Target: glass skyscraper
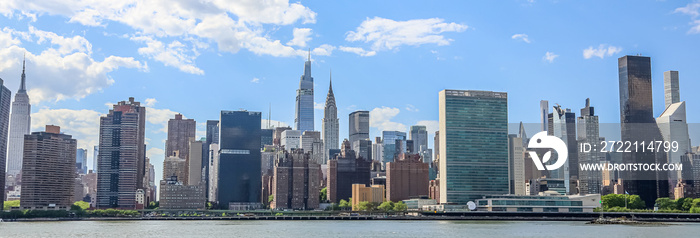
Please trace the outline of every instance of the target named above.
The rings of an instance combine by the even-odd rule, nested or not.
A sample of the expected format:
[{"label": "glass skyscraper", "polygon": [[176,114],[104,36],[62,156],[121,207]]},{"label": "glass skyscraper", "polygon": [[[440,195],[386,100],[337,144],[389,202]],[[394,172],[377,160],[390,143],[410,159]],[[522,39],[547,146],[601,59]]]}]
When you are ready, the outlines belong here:
[{"label": "glass skyscraper", "polygon": [[222,111],[220,117],[219,129],[220,143],[219,157],[217,173],[217,186],[218,190],[216,199],[221,207],[232,209],[248,209],[259,208],[261,205],[261,192],[262,187],[261,174],[261,153],[260,149],[261,141],[261,112],[237,111]]},{"label": "glass skyscraper", "polygon": [[[619,77],[621,133],[621,140],[633,143],[647,141],[664,141],[653,115],[651,64],[649,57],[637,56],[625,56],[618,59]],[[627,193],[639,195],[649,209],[653,206],[657,198],[669,196],[667,171],[627,171],[622,174],[624,181],[624,189]],[[662,163],[667,163],[666,154],[647,151],[637,151],[630,153],[622,153],[623,163],[647,163],[651,164]]]},{"label": "glass skyscraper", "polygon": [[439,124],[440,132],[439,155],[440,203],[450,203],[465,204],[486,195],[505,194],[509,193],[508,158],[508,108],[507,93],[502,92],[451,90],[444,90],[439,93]]},{"label": "glass skyscraper", "polygon": [[302,132],[307,131],[314,131],[314,104],[313,77],[311,77],[311,69],[310,52],[309,57],[305,63],[304,72],[300,79],[299,85],[299,89],[297,91],[296,101],[295,118],[295,130],[298,130]]}]

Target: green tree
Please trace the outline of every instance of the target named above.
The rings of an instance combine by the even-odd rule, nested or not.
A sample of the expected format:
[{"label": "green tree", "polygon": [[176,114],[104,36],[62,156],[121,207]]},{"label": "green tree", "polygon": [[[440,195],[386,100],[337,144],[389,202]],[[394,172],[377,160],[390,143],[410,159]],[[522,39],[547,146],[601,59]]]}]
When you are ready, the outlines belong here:
[{"label": "green tree", "polygon": [[676,201],[672,200],[669,198],[659,198],[655,201],[658,208],[660,210],[674,210],[677,208],[676,205]]},{"label": "green tree", "polygon": [[339,207],[342,209],[346,209],[351,206],[351,205],[352,204],[347,201],[343,199],[341,199],[339,203]]},{"label": "green tree", "polygon": [[685,198],[680,206],[680,210],[687,211],[689,211],[692,207],[693,203],[693,199],[691,198]]},{"label": "green tree", "polygon": [[628,197],[628,206],[626,206],[630,209],[646,209],[646,205],[644,201],[638,196],[640,195],[627,195]]},{"label": "green tree", "polygon": [[272,194],[268,196],[268,203],[272,203],[274,200],[274,194],[273,196]]},{"label": "green tree", "polygon": [[382,203],[378,206],[378,209],[383,211],[386,212],[390,211],[394,209],[394,203],[390,201],[386,201]]},{"label": "green tree", "polygon": [[394,211],[402,212],[407,210],[407,208],[406,204],[405,204],[401,201],[400,201],[394,204]]},{"label": "green tree", "polygon": [[73,204],[79,207],[83,210],[86,210],[90,208],[90,204],[88,202],[82,201],[78,201]]},{"label": "green tree", "polygon": [[159,206],[159,202],[157,201],[151,201],[147,207],[147,209],[157,209]]},{"label": "green tree", "polygon": [[[5,201],[3,206],[3,210],[9,210],[13,207],[19,207],[20,205],[20,200],[14,200],[12,201]],[[0,185],[0,186],[4,186],[5,185]]]},{"label": "green tree", "polygon": [[325,202],[327,199],[327,188],[325,187],[321,189],[320,194],[320,202]]}]

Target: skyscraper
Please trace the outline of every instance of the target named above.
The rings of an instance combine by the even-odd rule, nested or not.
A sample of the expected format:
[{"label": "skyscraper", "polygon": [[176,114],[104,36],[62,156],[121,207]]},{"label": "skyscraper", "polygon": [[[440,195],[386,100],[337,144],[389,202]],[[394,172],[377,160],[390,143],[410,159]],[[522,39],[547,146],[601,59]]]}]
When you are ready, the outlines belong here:
[{"label": "skyscraper", "polygon": [[31,119],[30,115],[31,111],[31,107],[27,93],[25,83],[26,79],[25,70],[25,63],[23,60],[23,66],[20,87],[15,96],[14,102],[12,103],[10,124],[9,143],[7,149],[7,158],[8,164],[7,169],[9,174],[16,176],[20,171],[22,166],[24,135],[30,134]]},{"label": "skyscraper", "polygon": [[[590,101],[587,97],[585,107],[581,109],[581,113],[577,120],[577,140],[579,145],[584,144],[596,145],[600,146],[599,120],[594,111],[594,107],[590,107]],[[583,195],[588,194],[597,194],[601,193],[602,172],[598,171],[579,170],[579,193]],[[606,156],[599,150],[592,150],[588,152],[583,152],[577,149],[579,162],[583,164],[597,164],[603,162]]]},{"label": "skyscraper", "polygon": [[439,159],[440,203],[450,203],[465,204],[486,195],[495,194],[505,194],[509,192],[508,169],[508,109],[507,93],[501,92],[453,90],[444,90],[439,93],[439,147]]},{"label": "skyscraper", "polygon": [[428,148],[428,133],[425,125],[415,125],[410,127],[409,135],[409,139],[413,141],[413,148],[412,148],[414,153],[418,153],[423,150],[427,150]]},{"label": "skyscraper", "polygon": [[237,111],[221,111],[219,128],[220,144],[218,163],[216,186],[218,188],[217,195],[217,200],[220,206],[234,210],[245,210],[257,208],[261,207],[261,191],[262,187],[261,174],[261,152],[260,148],[261,132],[261,112]]},{"label": "skyscraper", "polygon": [[321,180],[320,165],[315,162],[310,153],[301,150],[293,149],[290,151],[281,151],[277,152],[274,166],[273,189],[272,187],[274,197],[270,207],[274,209],[299,209],[306,210],[317,209],[319,206],[319,197]]},{"label": "skyscraper", "polygon": [[382,164],[394,161],[394,158],[399,154],[405,152],[406,134],[405,132],[395,131],[383,131],[382,134],[383,149],[384,153],[383,158],[385,160],[380,162],[384,163]]},{"label": "skyscraper", "polygon": [[309,53],[309,59],[305,62],[304,73],[300,79],[299,85],[299,89],[297,91],[296,101],[295,120],[295,130],[304,131],[314,131],[314,102],[313,79],[311,75],[311,68],[310,51]]},{"label": "skyscraper", "polygon": [[363,184],[369,186],[370,184],[370,171],[371,161],[368,159],[358,158],[355,153],[351,148],[349,141],[347,139],[343,141],[340,154],[328,161],[327,186],[327,195],[329,201],[337,203],[342,199],[347,200],[352,196],[352,184]]},{"label": "skyscraper", "polygon": [[337,108],[335,99],[334,94],[332,88],[332,78],[329,84],[329,91],[326,100],[324,110],[324,116],[322,126],[322,137],[324,145],[324,150],[323,152],[324,156],[322,164],[326,164],[329,158],[329,151],[332,149],[339,149],[339,120],[337,116]]},{"label": "skyscraper", "polygon": [[128,101],[122,101],[112,107],[107,115],[100,118],[100,128],[98,164],[97,208],[109,208],[132,209],[136,208],[136,189],[147,189],[148,178],[144,177],[146,170],[145,147],[145,124],[146,108],[141,106],[139,102],[134,101],[134,97],[130,97]]},{"label": "skyscraper", "polygon": [[413,154],[401,153],[395,161],[387,163],[386,168],[386,188],[387,200],[395,202],[422,196],[428,196],[429,178],[429,163],[424,163],[418,154]]},{"label": "skyscraper", "polygon": [[87,150],[85,149],[80,148],[76,150],[76,156],[75,167],[76,171],[80,174],[87,174]]},{"label": "skyscraper", "polygon": [[36,132],[25,136],[25,151],[23,160],[22,177],[22,186],[20,207],[23,209],[32,209],[69,210],[74,201],[81,198],[74,198],[75,168],[76,149],[77,141],[67,134],[61,134],[58,126],[47,125],[45,132]]},{"label": "skyscraper", "polygon": [[356,111],[349,114],[349,140],[351,145],[356,141],[360,140],[369,139],[369,122],[370,116],[369,111]]},{"label": "skyscraper", "polygon": [[206,184],[206,196],[209,200],[209,188],[210,174],[211,176],[210,169],[211,163],[213,159],[213,155],[215,152],[211,150],[211,145],[219,143],[219,120],[207,120],[206,125],[206,137],[204,142],[202,146],[202,162],[203,172],[202,176]]},{"label": "skyscraper", "polygon": [[97,145],[93,147],[93,163],[92,167],[93,173],[97,173],[98,171],[98,163],[99,145],[98,147]]},{"label": "skyscraper", "polygon": [[546,100],[541,100],[540,103],[540,117],[541,131],[545,131],[548,130],[548,118],[549,110],[548,101]]},{"label": "skyscraper", "polygon": [[[678,143],[678,151],[669,150],[666,154],[669,163],[681,163],[681,156],[691,151],[691,147],[687,121],[686,120],[686,105],[685,101],[680,101],[679,80],[677,71],[666,71],[664,74],[665,101],[666,107],[662,114],[656,119],[657,125],[665,141],[674,142]],[[674,186],[677,184],[679,176],[678,171],[674,171],[669,174],[671,180],[669,185]]]},{"label": "skyscraper", "polygon": [[[640,143],[644,141],[664,141],[653,115],[651,64],[650,58],[641,56],[625,56],[618,59],[619,77],[620,107],[621,133],[621,140]],[[668,176],[666,171],[625,171],[622,175],[624,179],[624,189],[627,193],[639,195],[650,209],[658,197],[668,197],[669,191]],[[635,163],[662,164],[668,162],[665,153],[656,153],[649,151],[636,151],[631,153],[622,153],[623,163]]]},{"label": "skyscraper", "polygon": [[[562,179],[564,180],[567,194],[577,194],[576,188],[571,188],[571,184],[578,180],[578,146],[576,140],[576,115],[569,109],[564,109],[558,104],[553,107],[553,112],[548,115],[548,135],[552,135],[561,139],[567,145],[568,151],[568,158],[565,164],[560,168],[555,170],[549,171],[549,178]],[[550,160],[549,163],[553,163],[557,160]]]},{"label": "skyscraper", "polygon": [[[0,78],[0,169],[0,193],[4,198],[5,190],[5,167],[7,151],[7,143],[9,122],[11,93],[9,89],[4,86],[4,81]],[[5,201],[0,201],[0,205],[1,207]]]},{"label": "skyscraper", "polygon": [[[189,161],[189,144],[190,140],[194,140],[196,133],[196,123],[194,119],[183,119],[183,114],[176,114],[174,119],[169,119],[168,124],[168,130],[166,144],[165,148],[166,152],[165,156],[173,156],[177,152],[179,158],[186,159],[184,160]],[[179,180],[182,181],[187,182],[187,180]],[[183,178],[177,178],[180,179],[185,179]]]}]

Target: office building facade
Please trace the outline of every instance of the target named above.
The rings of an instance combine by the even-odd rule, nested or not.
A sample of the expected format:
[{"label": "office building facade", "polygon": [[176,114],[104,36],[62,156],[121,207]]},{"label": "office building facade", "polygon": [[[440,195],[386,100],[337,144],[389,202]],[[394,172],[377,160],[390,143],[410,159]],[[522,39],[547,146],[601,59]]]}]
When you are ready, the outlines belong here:
[{"label": "office building facade", "polygon": [[370,129],[369,127],[370,115],[369,111],[356,111],[349,114],[349,119],[348,123],[349,127],[349,140],[352,146],[355,141],[369,139],[369,135]]},{"label": "office building facade", "polygon": [[330,156],[329,151],[332,149],[339,149],[339,119],[337,115],[337,107],[336,102],[332,88],[332,79],[329,84],[329,91],[326,100],[324,110],[324,115],[322,125],[322,138],[324,146],[323,155],[323,159],[322,164],[326,164]]},{"label": "office building facade", "polygon": [[309,57],[305,64],[304,70],[304,74],[300,77],[299,88],[296,95],[295,126],[295,130],[304,131],[314,131],[314,91],[313,78],[311,75],[311,67],[310,52]]}]

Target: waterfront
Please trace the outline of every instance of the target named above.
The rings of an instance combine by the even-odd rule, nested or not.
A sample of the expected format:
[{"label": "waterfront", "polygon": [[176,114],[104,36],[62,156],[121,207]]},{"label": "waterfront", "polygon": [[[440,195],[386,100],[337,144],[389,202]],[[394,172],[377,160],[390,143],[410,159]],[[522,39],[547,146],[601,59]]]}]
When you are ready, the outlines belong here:
[{"label": "waterfront", "polygon": [[61,222],[8,222],[0,223],[0,237],[233,237],[303,237],[308,236],[341,237],[508,237],[594,237],[598,236],[615,237],[694,237],[700,229],[700,223],[684,223],[645,225],[589,225],[579,221],[63,221]]}]

